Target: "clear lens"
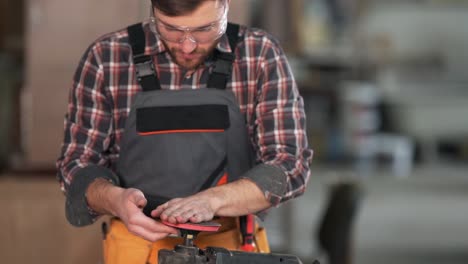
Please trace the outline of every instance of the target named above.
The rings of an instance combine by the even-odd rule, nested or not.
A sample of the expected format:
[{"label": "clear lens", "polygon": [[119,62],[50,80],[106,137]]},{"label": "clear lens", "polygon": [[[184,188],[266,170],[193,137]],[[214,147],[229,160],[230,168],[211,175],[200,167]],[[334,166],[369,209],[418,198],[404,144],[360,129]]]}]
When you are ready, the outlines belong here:
[{"label": "clear lens", "polygon": [[184,27],[178,27],[164,23],[164,22],[157,19],[153,16],[150,19],[150,26],[153,32],[154,32],[166,41],[179,43],[183,42],[187,38],[188,38],[195,42],[200,43],[205,43],[213,41],[217,39],[223,35],[226,29],[227,25],[227,8],[225,8],[225,12],[219,20],[210,24],[206,26],[194,28]]}]

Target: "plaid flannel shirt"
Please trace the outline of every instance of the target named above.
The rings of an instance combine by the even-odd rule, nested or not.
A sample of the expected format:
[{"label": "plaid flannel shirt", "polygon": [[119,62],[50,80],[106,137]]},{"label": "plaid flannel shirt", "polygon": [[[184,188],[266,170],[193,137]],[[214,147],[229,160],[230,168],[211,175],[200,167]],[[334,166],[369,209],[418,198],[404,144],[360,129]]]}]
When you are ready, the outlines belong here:
[{"label": "plaid flannel shirt", "polygon": [[[85,52],[76,71],[69,99],[68,111],[65,120],[65,134],[60,156],[57,161],[58,178],[67,197],[66,211],[68,220],[74,225],[86,225],[92,223],[97,217],[87,206],[85,194],[87,186],[97,178],[105,178],[117,185],[119,181],[115,173],[116,163],[119,156],[120,144],[133,98],[141,89],[135,74],[127,31],[124,29],[104,36],[95,41]],[[303,100],[299,93],[286,57],[278,42],[270,35],[261,30],[242,27],[239,33],[242,37],[236,48],[232,75],[226,89],[233,91],[246,120],[251,143],[256,153],[257,166],[244,175],[256,183],[273,206],[300,195],[304,192],[310,176],[309,164],[312,157],[312,151],[308,148]],[[145,53],[152,55],[162,88],[174,90],[206,88],[206,83],[213,64],[210,57],[191,74],[174,63],[164,45],[151,31],[145,22],[144,27],[147,39]],[[227,36],[223,35],[216,48],[224,52],[231,52]]]}]

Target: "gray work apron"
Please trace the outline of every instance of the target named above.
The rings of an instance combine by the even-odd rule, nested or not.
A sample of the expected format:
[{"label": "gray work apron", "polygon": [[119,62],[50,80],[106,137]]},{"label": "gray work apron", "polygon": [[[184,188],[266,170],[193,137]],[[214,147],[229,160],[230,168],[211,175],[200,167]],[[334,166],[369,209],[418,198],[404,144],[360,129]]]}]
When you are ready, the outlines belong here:
[{"label": "gray work apron", "polygon": [[[172,198],[188,196],[215,185],[221,177],[227,173],[229,182],[235,180],[253,166],[253,157],[248,137],[245,118],[241,112],[233,92],[225,89],[232,70],[233,54],[220,54],[216,57],[213,71],[207,86],[216,86],[212,88],[189,90],[162,90],[154,70],[151,57],[144,54],[144,36],[141,24],[129,27],[129,37],[132,47],[136,73],[143,90],[136,94],[126,124],[121,143],[120,155],[117,164],[117,171],[122,187],[141,189],[149,202],[144,211],[147,215],[158,205]],[[232,24],[228,30],[232,49],[234,51],[238,28],[232,33]]]}]

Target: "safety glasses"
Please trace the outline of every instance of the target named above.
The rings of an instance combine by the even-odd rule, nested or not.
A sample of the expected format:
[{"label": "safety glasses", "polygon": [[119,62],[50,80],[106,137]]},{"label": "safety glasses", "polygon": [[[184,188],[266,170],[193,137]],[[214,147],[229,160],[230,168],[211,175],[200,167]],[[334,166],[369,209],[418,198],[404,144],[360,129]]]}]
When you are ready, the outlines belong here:
[{"label": "safety glasses", "polygon": [[154,16],[153,12],[151,12],[150,21],[150,26],[152,31],[156,34],[162,39],[169,42],[177,43],[181,43],[188,39],[193,42],[200,43],[208,43],[218,39],[225,33],[227,25],[227,14],[228,8],[224,6],[224,11],[218,20],[212,22],[206,25],[198,27],[193,27],[177,26],[169,24],[161,20]]}]

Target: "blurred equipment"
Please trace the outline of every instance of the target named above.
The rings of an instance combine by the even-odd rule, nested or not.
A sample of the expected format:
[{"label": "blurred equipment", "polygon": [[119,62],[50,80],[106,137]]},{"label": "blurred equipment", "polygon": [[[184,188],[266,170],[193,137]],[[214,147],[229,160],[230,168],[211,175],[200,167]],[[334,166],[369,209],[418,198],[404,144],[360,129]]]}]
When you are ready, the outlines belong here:
[{"label": "blurred equipment", "polygon": [[323,216],[318,232],[318,241],[320,246],[325,252],[327,256],[329,264],[351,264],[353,259],[352,255],[353,247],[352,231],[354,220],[360,205],[363,194],[360,188],[357,184],[350,182],[340,182],[331,186],[328,205]]},{"label": "blurred equipment", "polygon": [[[175,246],[174,250],[169,250],[163,249],[159,251],[158,263],[163,264],[201,264],[205,263],[222,264],[232,264],[243,263],[260,264],[264,263],[266,264],[283,263],[287,264],[302,263],[299,258],[291,255],[279,254],[269,254],[253,253],[237,251],[232,251],[222,248],[212,247],[208,247],[204,250],[200,249],[193,244],[193,241],[198,233],[202,231],[213,232],[217,231],[220,226],[218,223],[212,222],[204,222],[206,223],[194,224],[173,225],[166,223],[179,229],[184,241],[183,245],[179,245]],[[318,264],[318,260],[313,263]]]},{"label": "blurred equipment", "polygon": [[377,109],[382,100],[380,93],[376,86],[372,83],[360,82],[348,82],[343,84],[342,91],[343,113],[342,115],[345,134],[345,139],[349,151],[352,157],[356,159],[356,168],[359,175],[368,176],[373,172],[376,166],[378,155],[385,155],[391,157],[393,174],[398,177],[406,177],[410,175],[413,165],[413,160],[414,144],[410,137],[402,134],[384,131],[380,131],[382,120],[381,114]]},{"label": "blurred equipment", "polygon": [[381,1],[373,6],[362,20],[358,29],[362,43],[366,43],[367,47],[358,47],[362,50],[367,50],[368,61],[376,67],[375,81],[383,93],[383,99],[390,107],[391,113],[395,120],[395,129],[412,137],[421,149],[421,161],[425,163],[438,162],[439,156],[438,143],[446,138],[462,137],[468,133],[468,123],[466,119],[468,112],[468,92],[466,88],[468,84],[466,69],[468,65],[468,27],[458,26],[468,24],[468,12],[466,1],[420,1],[416,4],[407,1]]}]

